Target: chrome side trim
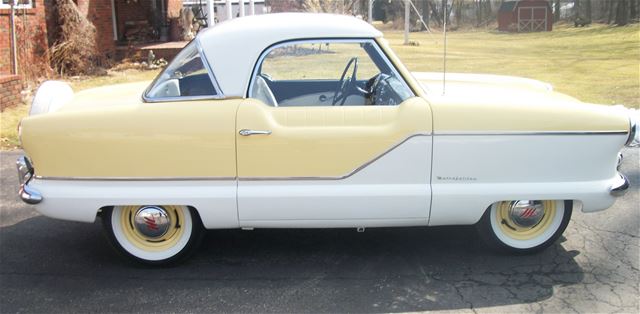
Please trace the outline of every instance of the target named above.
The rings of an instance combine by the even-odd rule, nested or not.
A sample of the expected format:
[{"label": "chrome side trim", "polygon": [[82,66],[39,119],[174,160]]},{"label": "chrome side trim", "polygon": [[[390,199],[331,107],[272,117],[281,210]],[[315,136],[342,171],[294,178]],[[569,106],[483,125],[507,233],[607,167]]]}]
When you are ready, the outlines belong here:
[{"label": "chrome side trim", "polygon": [[615,180],[613,184],[610,188],[610,194],[615,197],[619,197],[624,195],[627,191],[630,185],[627,177],[623,174],[618,172],[618,176]]},{"label": "chrome side trim", "polygon": [[236,180],[236,177],[71,177],[49,176],[35,176],[35,179],[42,180],[48,180],[71,181],[75,180],[82,181],[207,181]]},{"label": "chrome side trim", "polygon": [[404,143],[411,139],[415,137],[422,136],[431,136],[431,133],[418,133],[411,135],[397,143],[392,146],[377,156],[360,166],[346,174],[342,176],[333,177],[329,176],[321,176],[299,177],[239,177],[238,180],[243,181],[270,181],[293,180],[341,180],[346,179],[352,176],[365,168],[389,153]]},{"label": "chrome side trim", "polygon": [[503,135],[507,136],[530,135],[625,135],[629,132],[625,130],[614,130],[610,131],[492,131],[484,132],[486,131],[470,132],[434,132],[433,136],[490,136]]}]

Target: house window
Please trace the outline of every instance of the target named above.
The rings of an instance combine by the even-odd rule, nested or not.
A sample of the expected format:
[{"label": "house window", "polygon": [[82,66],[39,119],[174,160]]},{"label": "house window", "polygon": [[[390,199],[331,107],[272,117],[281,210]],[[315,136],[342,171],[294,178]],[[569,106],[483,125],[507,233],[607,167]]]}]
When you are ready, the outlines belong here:
[{"label": "house window", "polygon": [[13,2],[15,8],[32,8],[34,0],[0,0],[0,9],[8,9],[11,7],[11,3]]}]

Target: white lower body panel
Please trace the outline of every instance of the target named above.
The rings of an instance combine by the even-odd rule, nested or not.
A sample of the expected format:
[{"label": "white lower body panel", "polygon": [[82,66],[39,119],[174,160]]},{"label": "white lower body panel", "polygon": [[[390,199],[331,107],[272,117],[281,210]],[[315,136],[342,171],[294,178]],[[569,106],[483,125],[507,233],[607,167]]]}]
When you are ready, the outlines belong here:
[{"label": "white lower body panel", "polygon": [[559,135],[450,135],[434,136],[433,178],[432,183],[433,198],[431,215],[429,225],[475,224],[489,206],[495,202],[513,200],[573,200],[582,202],[584,212],[592,212],[605,209],[613,205],[615,198],[609,192],[611,187],[617,179],[617,153],[623,145],[627,136],[614,134]]},{"label": "white lower body panel", "polygon": [[431,146],[431,136],[414,136],[353,175],[342,179],[291,180],[239,180],[238,185],[238,207],[241,227],[343,227],[368,226],[426,225],[429,217],[431,194],[430,184]]},{"label": "white lower body panel", "polygon": [[238,228],[238,222],[236,196],[236,180],[220,181],[206,181],[202,180],[186,181],[94,181],[72,180],[41,180],[35,179],[28,184],[40,192],[45,199],[35,207],[41,214],[54,218],[66,220],[86,222],[94,222],[99,208],[106,206],[129,205],[179,205],[192,206],[197,209],[205,228],[211,229],[220,228]]}]

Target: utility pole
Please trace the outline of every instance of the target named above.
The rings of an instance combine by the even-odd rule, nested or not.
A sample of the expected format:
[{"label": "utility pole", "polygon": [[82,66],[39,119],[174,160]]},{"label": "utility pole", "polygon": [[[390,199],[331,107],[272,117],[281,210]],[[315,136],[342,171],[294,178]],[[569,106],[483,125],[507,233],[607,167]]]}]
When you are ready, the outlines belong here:
[{"label": "utility pole", "polygon": [[249,14],[251,15],[255,15],[255,4],[254,0],[249,0]]},{"label": "utility pole", "polygon": [[226,0],[225,2],[225,6],[226,16],[227,20],[229,20],[233,19],[233,15],[232,4],[231,0]]},{"label": "utility pole", "polygon": [[373,4],[374,0],[369,0],[368,9],[368,20],[369,24],[372,24],[373,20],[372,14],[373,10]]},{"label": "utility pole", "polygon": [[445,95],[446,87],[446,69],[447,47],[447,19],[448,15],[447,8],[447,4],[446,0],[443,0],[443,35],[444,39],[443,56],[443,80],[442,93],[443,97]]},{"label": "utility pole", "polygon": [[215,25],[214,6],[213,0],[207,0],[207,12],[208,10],[207,19],[207,26],[210,27],[211,27]]},{"label": "utility pole", "polygon": [[408,45],[409,43],[409,38],[410,18],[410,3],[408,3],[412,0],[405,0],[404,29],[404,45]]},{"label": "utility pole", "polygon": [[17,44],[15,24],[15,7],[16,2],[12,0],[10,3],[10,19],[11,37],[12,59],[12,66],[13,64],[12,71],[15,76],[16,75],[18,74],[18,63],[17,48]]}]

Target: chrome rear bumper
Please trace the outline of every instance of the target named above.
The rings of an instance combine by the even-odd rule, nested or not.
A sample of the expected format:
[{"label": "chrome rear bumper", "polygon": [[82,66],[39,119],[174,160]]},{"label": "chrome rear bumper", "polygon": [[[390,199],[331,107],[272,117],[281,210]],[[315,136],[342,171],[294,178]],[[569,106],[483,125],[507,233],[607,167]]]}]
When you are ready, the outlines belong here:
[{"label": "chrome rear bumper", "polygon": [[33,178],[34,170],[28,158],[24,156],[22,156],[17,159],[16,163],[18,174],[19,181],[20,185],[19,194],[20,198],[27,204],[36,204],[40,203],[43,199],[42,195],[36,190],[28,186],[29,181]]},{"label": "chrome rear bumper", "polygon": [[618,173],[618,177],[613,184],[610,189],[610,194],[613,196],[618,197],[624,195],[630,186],[628,178],[623,174],[622,173]]}]

